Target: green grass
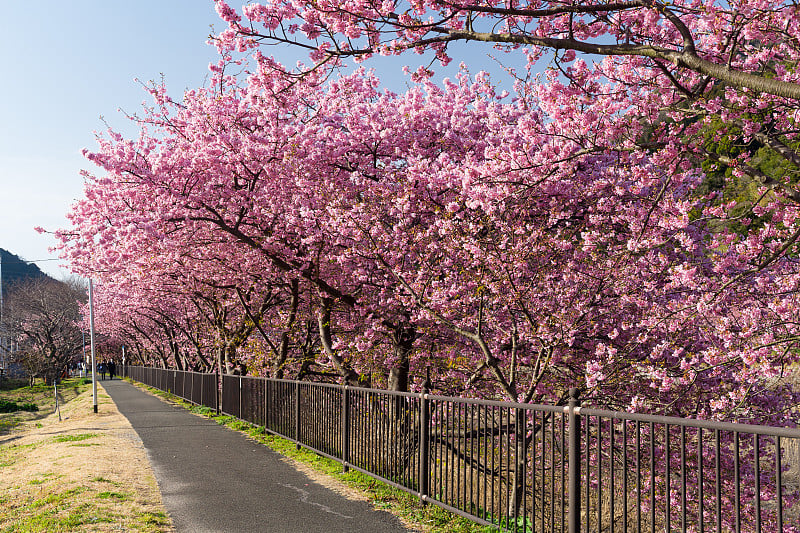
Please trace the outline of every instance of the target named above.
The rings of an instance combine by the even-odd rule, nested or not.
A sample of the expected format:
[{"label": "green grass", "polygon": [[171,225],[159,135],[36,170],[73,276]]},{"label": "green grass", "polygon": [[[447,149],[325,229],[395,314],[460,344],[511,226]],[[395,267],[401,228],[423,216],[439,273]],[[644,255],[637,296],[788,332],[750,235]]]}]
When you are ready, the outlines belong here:
[{"label": "green grass", "polygon": [[35,443],[23,444],[12,444],[5,448],[3,448],[10,452],[14,452],[31,450],[43,444],[40,442],[33,442]]},{"label": "green grass", "polygon": [[[91,527],[100,524],[120,524],[122,516],[109,507],[109,503],[131,501],[131,495],[118,491],[102,491],[96,492],[87,486],[79,486],[60,492],[51,492],[39,498],[30,498],[20,504],[12,505],[7,497],[0,495],[0,533],[95,530]],[[170,526],[169,518],[162,512],[140,512],[130,517],[131,522],[126,522],[125,531],[159,532]],[[31,480],[30,485],[42,485],[47,478],[59,477],[54,473],[40,474],[42,479]],[[121,484],[102,477],[94,477],[92,481],[116,486]],[[94,504],[91,500],[80,504],[75,499],[81,495],[85,498],[94,498]]]},{"label": "green grass", "polygon": [[191,404],[188,408],[189,411],[193,413],[202,415],[207,416],[212,416],[216,414],[214,410],[210,408],[205,406],[195,405]]},{"label": "green grass", "polygon": [[97,498],[102,499],[114,499],[122,501],[128,500],[129,496],[123,493],[111,491],[104,491],[97,494]]},{"label": "green grass", "polygon": [[23,454],[23,452],[36,448],[41,443],[35,443],[23,445],[18,445],[14,443],[0,447],[0,468],[8,467],[16,463]]},{"label": "green grass", "polygon": [[[165,513],[133,510],[123,515],[121,510],[134,504],[134,494],[121,488],[124,484],[99,476],[81,485],[64,485],[58,478],[63,477],[54,472],[44,473],[33,469],[20,486],[9,489],[16,495],[0,494],[0,533],[68,531],[119,531],[161,532],[170,527],[170,522]],[[0,415],[0,431],[24,423],[32,423],[41,426],[37,419],[50,414],[55,403],[53,387],[41,385],[28,387],[26,382],[17,382],[12,385],[5,382],[0,396],[19,402],[36,401],[42,408],[42,414],[14,413]],[[103,442],[102,435],[93,431],[74,434],[61,433],[31,444],[17,445],[12,441],[0,447],[0,476],[4,476],[2,468],[23,464],[30,450],[43,446],[57,446],[59,442],[71,446],[96,446]],[[62,383],[58,388],[59,396],[66,402],[88,389],[77,380],[72,383]]]},{"label": "green grass", "polygon": [[137,514],[137,518],[144,531],[149,531],[154,529],[159,531],[164,527],[169,526],[170,522],[168,516],[163,512],[145,512]]},{"label": "green grass", "polygon": [[[23,423],[43,418],[53,412],[55,408],[55,398],[53,386],[39,382],[29,387],[27,380],[5,380],[0,386],[0,433],[9,433]],[[88,388],[77,379],[66,379],[58,387],[59,397],[62,405],[77,396]]]},{"label": "green grass", "polygon": [[48,472],[50,473],[40,474],[41,478],[37,479],[33,479],[27,483],[30,485],[39,485],[43,484],[51,479],[61,477],[52,472]]},{"label": "green grass", "polygon": [[85,440],[99,436],[95,433],[83,433],[85,434],[66,435],[54,437],[53,441],[58,443],[69,442],[76,442]]},{"label": "green grass", "polygon": [[91,480],[92,482],[105,483],[115,486],[119,486],[121,484],[120,483],[100,476],[92,479]]},{"label": "green grass", "polygon": [[34,500],[28,507],[30,509],[36,509],[51,505],[59,506],[58,505],[68,500],[74,496],[85,491],[86,489],[82,487],[78,487],[62,492],[49,494],[42,498]]},{"label": "green grass", "polygon": [[2,533],[31,532],[74,531],[90,524],[111,523],[115,522],[115,515],[107,510],[86,504],[73,509],[62,509],[57,506],[41,510],[37,512],[31,512],[30,508],[19,509],[16,514],[20,517],[9,526],[2,529]]}]

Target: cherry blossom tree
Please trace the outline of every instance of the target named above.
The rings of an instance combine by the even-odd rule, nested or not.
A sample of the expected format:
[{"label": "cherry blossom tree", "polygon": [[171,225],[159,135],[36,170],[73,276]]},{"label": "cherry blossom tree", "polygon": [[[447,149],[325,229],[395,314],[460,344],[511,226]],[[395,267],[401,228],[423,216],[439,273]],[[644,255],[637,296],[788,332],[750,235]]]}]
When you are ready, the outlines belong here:
[{"label": "cherry blossom tree", "polygon": [[[174,271],[174,265],[209,284],[246,291],[248,273],[257,272],[264,289],[280,291],[284,319],[248,317],[254,325],[316,323],[320,359],[351,383],[359,382],[378,356],[382,368],[399,383],[432,364],[440,386],[526,401],[563,401],[568,387],[580,384],[586,398],[602,405],[719,416],[742,415],[741,401],[748,400],[752,417],[777,416],[778,381],[782,366],[790,360],[792,292],[766,283],[764,276],[794,278],[793,262],[779,257],[755,274],[746,269],[779,235],[766,227],[744,234],[713,226],[725,213],[712,199],[692,194],[704,177],[693,165],[662,165],[663,153],[581,151],[574,137],[582,129],[611,142],[620,129],[602,128],[586,119],[605,103],[593,103],[567,117],[523,99],[504,104],[487,79],[463,77],[440,88],[428,82],[402,96],[378,91],[376,78],[360,72],[325,85],[309,79],[297,83],[264,68],[245,85],[188,92],[180,106],[167,100],[161,88],[153,88],[158,105],[142,122],[161,131],[132,142],[112,135],[91,158],[109,173],[92,181],[87,197],[73,215],[78,233],[65,235],[72,262],[130,277],[136,269]],[[280,343],[267,341],[274,353],[286,353],[291,332],[283,328]]]},{"label": "cherry blossom tree", "polygon": [[50,384],[58,380],[62,373],[67,370],[70,363],[77,362],[82,344],[80,325],[80,308],[86,296],[86,289],[76,279],[63,282],[46,277],[17,281],[8,291],[3,318],[6,329],[13,335],[20,346],[20,357],[32,383],[37,375],[45,379],[46,383]]},{"label": "cherry blossom tree", "polygon": [[[578,385],[587,404],[674,414],[787,423],[797,395],[780,382],[782,369],[794,359],[797,264],[784,247],[796,223],[777,194],[750,209],[764,218],[747,231],[735,226],[714,193],[700,194],[704,172],[678,156],[670,163],[662,152],[581,150],[576,135],[589,135],[610,144],[624,129],[600,127],[588,120],[604,103],[593,102],[567,116],[556,107],[536,106],[523,95],[510,102],[482,75],[460,77],[439,87],[427,80],[401,96],[378,90],[377,79],[363,71],[326,83],[291,79],[265,68],[241,83],[188,92],[181,103],[170,102],[161,87],[153,88],[157,105],[144,116],[138,141],[109,134],[90,157],[105,173],[87,177],[87,195],[72,211],[73,228],[62,233],[65,255],[86,274],[103,279],[102,290],[118,290],[120,300],[139,293],[126,311],[140,330],[137,336],[168,365],[177,365],[191,347],[190,334],[179,338],[181,314],[193,316],[206,344],[196,352],[218,349],[225,337],[279,362],[271,370],[294,368],[301,375],[389,385],[433,370],[434,385],[439,391],[531,402],[563,402],[567,388]],[[217,370],[226,371],[224,351],[217,351]],[[247,328],[236,340],[238,325]]]},{"label": "cherry blossom tree", "polygon": [[[86,196],[71,210],[72,227],[60,232],[63,253],[80,272],[99,279],[125,320],[114,320],[145,350],[159,352],[165,365],[208,368],[210,351],[220,373],[241,361],[260,372],[407,390],[418,386],[429,370],[436,391],[542,403],[563,403],[570,387],[579,387],[584,404],[685,416],[794,425],[798,394],[784,382],[786,369],[798,360],[798,241],[796,7],[787,3],[552,3],[350,2],[275,2],[247,5],[241,16],[220,0],[216,8],[230,27],[215,39],[224,56],[211,84],[173,101],[160,84],[149,88],[155,104],[138,117],[139,139],[128,139],[109,131],[87,157],[102,169],[99,175],[86,174]],[[462,73],[437,85],[426,68],[411,75],[416,85],[401,95],[380,89],[378,77],[363,69],[337,76],[343,58],[431,50],[446,64],[454,41],[484,41],[525,59],[512,95],[498,91],[489,75]],[[311,64],[292,71],[260,51],[265,43],[289,43],[309,49]],[[236,54],[252,52],[252,72],[239,76],[225,74]]]},{"label": "cherry blossom tree", "polygon": [[[310,51],[311,66],[299,65],[300,74],[352,57],[361,62],[374,54],[388,55],[432,51],[444,65],[450,61],[449,43],[487,43],[517,59],[513,64],[528,64],[527,81],[525,72],[513,72],[520,80],[518,91],[532,94],[537,104],[562,113],[573,112],[587,121],[572,135],[580,150],[639,149],[647,152],[660,151],[668,162],[679,156],[693,165],[726,171],[731,178],[778,191],[794,204],[800,197],[795,186],[798,164],[795,120],[800,86],[797,82],[797,7],[789,2],[611,2],[533,2],[519,3],[427,1],[409,3],[361,1],[342,5],[335,3],[277,1],[247,4],[240,15],[223,0],[215,0],[217,11],[230,27],[215,38],[217,46],[227,56],[269,44],[290,44]],[[756,192],[737,204],[739,211],[752,207]],[[594,137],[599,128],[616,128],[619,135]],[[589,104],[595,112],[587,117],[579,110]],[[276,67],[272,60],[256,52],[257,59]],[[763,160],[772,159],[769,170],[764,168]]]},{"label": "cherry blossom tree", "polygon": [[[407,3],[362,1],[348,4],[278,1],[248,4],[239,14],[223,1],[216,1],[218,12],[230,27],[215,38],[220,51],[228,57],[255,49],[255,60],[274,69],[282,67],[259,51],[264,44],[290,44],[309,50],[310,62],[289,74],[316,75],[347,57],[362,61],[375,54],[433,51],[444,65],[450,61],[448,45],[457,41],[486,43],[527,61],[528,72],[516,72],[518,101],[541,118],[519,141],[546,146],[537,164],[598,166],[598,161],[617,159],[617,166],[638,166],[643,170],[620,187],[655,194],[638,200],[641,242],[634,245],[638,254],[652,253],[653,282],[642,285],[617,285],[620,297],[648,310],[630,323],[644,326],[659,348],[647,356],[664,359],[645,372],[657,390],[694,383],[695,355],[683,362],[681,354],[704,350],[734,355],[746,361],[744,373],[763,371],[750,368],[755,352],[772,360],[769,377],[776,380],[793,356],[796,337],[791,301],[796,275],[795,258],[798,160],[795,128],[798,96],[796,39],[798,10],[792,3],[613,2],[609,3],[546,2],[505,4],[431,1]],[[683,231],[662,233],[662,239],[709,240],[682,257],[663,258],[645,237],[663,206],[663,214],[675,208],[661,204],[670,195],[683,204],[673,213],[693,223]],[[609,382],[601,357],[586,363],[587,383]],[[396,277],[432,317],[436,308],[408,283],[411,274]],[[632,298],[638,287],[673,295],[651,308],[652,298]],[[706,365],[722,384],[734,378],[716,373],[731,366],[714,355]],[[664,325],[683,324],[688,337],[673,344],[654,340],[676,338]],[[601,229],[583,233],[605,246],[619,236]],[[732,408],[743,405],[740,393],[730,392],[718,401]],[[618,328],[612,328],[605,344],[626,343]],[[627,356],[616,359],[628,370],[639,363]],[[497,358],[492,351],[480,365],[487,370]],[[631,196],[612,205],[634,206]],[[540,75],[535,69],[542,61],[550,66]],[[505,392],[521,397],[506,381]],[[472,308],[464,316],[486,316]],[[731,194],[735,187],[745,188],[747,194]],[[438,314],[439,324],[447,323],[446,314]],[[460,332],[478,338],[474,329]],[[431,74],[420,69],[417,80]],[[630,269],[627,280],[640,276]],[[721,229],[737,227],[738,233]]]},{"label": "cherry blossom tree", "polygon": [[571,63],[577,53],[620,58],[627,61],[628,81],[647,84],[649,75],[660,75],[685,96],[700,96],[714,79],[728,86],[794,99],[800,98],[800,87],[788,64],[796,55],[797,7],[789,2],[666,2],[654,1],[588,2],[562,1],[518,2],[502,5],[496,2],[463,2],[444,0],[405,2],[363,0],[349,3],[276,0],[245,5],[241,16],[223,0],[215,0],[218,13],[230,26],[216,38],[222,52],[240,51],[266,44],[285,43],[308,49],[315,66],[350,56],[362,60],[376,54],[388,55],[431,49],[442,63],[449,63],[448,44],[460,41],[490,43],[503,50],[522,50],[532,61],[540,58],[543,50],[564,51],[559,59]]}]

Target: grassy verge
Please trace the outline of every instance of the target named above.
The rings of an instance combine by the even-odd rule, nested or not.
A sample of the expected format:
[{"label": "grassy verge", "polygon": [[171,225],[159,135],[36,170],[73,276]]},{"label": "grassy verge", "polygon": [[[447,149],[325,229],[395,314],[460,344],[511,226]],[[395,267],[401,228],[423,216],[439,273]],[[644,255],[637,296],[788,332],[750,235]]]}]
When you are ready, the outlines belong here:
[{"label": "grassy verge", "polygon": [[418,530],[430,533],[448,533],[495,532],[495,528],[481,526],[434,505],[421,505],[418,498],[409,493],[393,487],[357,471],[342,472],[342,465],[338,462],[318,454],[305,448],[297,449],[295,443],[283,438],[267,433],[263,427],[259,427],[231,416],[219,415],[213,410],[206,407],[194,405],[168,393],[137,383],[131,382],[151,393],[183,407],[192,412],[212,419],[218,423],[245,434],[251,438],[269,447],[284,456],[304,464],[316,472],[330,477],[365,495],[375,507],[396,515]]},{"label": "grassy verge", "polygon": [[53,413],[55,400],[53,388],[40,385],[28,387],[26,381],[13,388],[6,383],[0,394],[11,401],[36,403],[41,409],[34,413],[5,413],[5,434],[0,433],[0,533],[67,531],[116,531],[173,532],[170,521],[163,509],[154,477],[137,465],[148,464],[144,451],[134,447],[125,432],[133,431],[116,409],[104,408],[99,414],[93,414],[90,384],[71,379],[59,387],[62,421]]},{"label": "grassy verge", "polygon": [[[32,386],[28,386],[27,380],[4,380],[0,385],[0,406],[5,407],[0,410],[0,435],[6,434],[25,423],[42,419],[55,412],[56,400],[55,390],[53,386],[42,383],[36,383]],[[90,387],[87,381],[82,379],[67,379],[58,385],[58,398],[59,404],[64,404],[72,400]]]}]

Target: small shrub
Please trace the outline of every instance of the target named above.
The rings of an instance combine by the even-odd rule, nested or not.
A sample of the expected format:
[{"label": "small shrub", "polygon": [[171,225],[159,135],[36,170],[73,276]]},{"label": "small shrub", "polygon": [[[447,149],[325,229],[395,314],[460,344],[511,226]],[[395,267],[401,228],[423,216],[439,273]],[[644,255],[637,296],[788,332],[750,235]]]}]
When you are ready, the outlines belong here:
[{"label": "small shrub", "polygon": [[0,413],[9,413],[19,411],[28,411],[33,412],[38,411],[38,406],[33,403],[17,403],[16,401],[0,399]]}]

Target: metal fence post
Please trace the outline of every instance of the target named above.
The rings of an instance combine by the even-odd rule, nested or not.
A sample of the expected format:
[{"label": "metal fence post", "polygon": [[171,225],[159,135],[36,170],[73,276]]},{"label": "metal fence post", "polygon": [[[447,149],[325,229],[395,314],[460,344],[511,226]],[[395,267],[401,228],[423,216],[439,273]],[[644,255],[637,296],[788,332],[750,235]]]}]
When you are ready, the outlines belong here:
[{"label": "metal fence post", "polygon": [[269,378],[265,378],[263,382],[264,386],[263,390],[264,390],[263,420],[263,424],[265,431],[268,426],[268,422],[269,416],[268,418],[269,406]]},{"label": "metal fence post", "polygon": [[215,386],[216,388],[215,393],[217,401],[216,402],[216,412],[218,416],[222,411],[223,406],[222,403],[222,396],[223,398],[222,390],[223,382],[221,373],[215,373]]},{"label": "metal fence post", "polygon": [[568,533],[579,533],[581,528],[581,467],[580,463],[581,457],[581,426],[579,401],[577,387],[569,389],[568,414],[569,435],[568,452],[568,507],[569,511],[568,520]]},{"label": "metal fence post", "polygon": [[430,421],[429,408],[428,389],[425,385],[420,394],[420,407],[419,448],[420,452],[419,461],[419,496],[422,504],[426,504],[426,499],[429,495],[429,486],[430,474],[429,469],[430,447],[429,429]]},{"label": "metal fence post", "polygon": [[300,381],[296,381],[295,384],[295,438],[297,451],[301,449],[300,438],[300,426],[301,422],[300,405]]},{"label": "metal fence post", "polygon": [[349,400],[350,393],[348,385],[344,385],[342,391],[342,415],[341,419],[342,429],[342,456],[343,472],[349,472],[350,441],[350,398]]}]

